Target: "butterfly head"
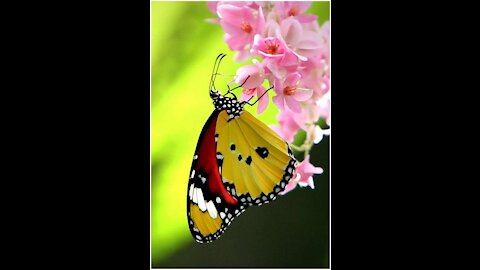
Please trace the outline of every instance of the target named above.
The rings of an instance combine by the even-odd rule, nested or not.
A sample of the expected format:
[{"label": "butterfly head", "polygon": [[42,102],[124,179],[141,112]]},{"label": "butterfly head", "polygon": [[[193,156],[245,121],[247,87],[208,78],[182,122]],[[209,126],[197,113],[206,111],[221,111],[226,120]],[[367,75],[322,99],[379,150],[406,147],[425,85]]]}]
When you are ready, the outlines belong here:
[{"label": "butterfly head", "polygon": [[239,102],[236,97],[230,97],[223,95],[222,95],[216,90],[211,90],[210,93],[211,98],[212,98],[215,109],[220,111],[225,110],[228,114],[230,119],[236,118],[240,116],[240,114],[244,112],[244,102]]}]

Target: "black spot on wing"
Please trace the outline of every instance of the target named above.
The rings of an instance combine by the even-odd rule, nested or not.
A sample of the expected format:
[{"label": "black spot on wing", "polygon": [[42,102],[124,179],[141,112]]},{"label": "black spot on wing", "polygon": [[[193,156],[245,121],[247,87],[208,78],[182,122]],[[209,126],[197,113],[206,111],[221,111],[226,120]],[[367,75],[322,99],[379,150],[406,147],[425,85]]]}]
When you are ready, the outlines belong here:
[{"label": "black spot on wing", "polygon": [[250,157],[249,155],[245,161],[248,165],[250,165],[252,161],[251,155]]},{"label": "black spot on wing", "polygon": [[261,147],[257,147],[256,150],[255,150],[258,155],[264,159],[267,157],[268,157],[269,153],[267,148]]},{"label": "black spot on wing", "polygon": [[238,160],[241,161],[242,160],[242,156],[239,154],[238,156]]},{"label": "black spot on wing", "polygon": [[235,144],[231,144],[230,146],[230,150],[234,151],[236,148]]}]

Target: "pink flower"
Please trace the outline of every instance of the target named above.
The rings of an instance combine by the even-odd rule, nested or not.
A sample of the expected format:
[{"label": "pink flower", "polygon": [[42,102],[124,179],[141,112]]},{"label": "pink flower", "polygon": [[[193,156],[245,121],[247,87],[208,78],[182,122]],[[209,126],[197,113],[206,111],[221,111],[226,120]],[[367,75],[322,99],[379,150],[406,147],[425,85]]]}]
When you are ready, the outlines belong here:
[{"label": "pink flower", "polygon": [[[302,78],[302,86],[313,90],[313,93],[311,99],[318,100],[330,90],[330,80],[326,73],[327,73],[327,66],[324,58],[317,67],[316,63],[315,58],[310,58],[307,62],[303,62],[299,68],[299,72]],[[313,59],[314,61],[310,60]]]},{"label": "pink flower", "polygon": [[309,100],[304,103],[304,105],[303,110],[299,113],[291,113],[294,120],[304,131],[308,131],[310,126],[314,125],[318,120],[320,116],[320,107],[316,104],[314,100]]},{"label": "pink flower", "polygon": [[262,38],[260,34],[255,35],[253,45],[251,51],[253,53],[261,55],[265,59],[270,60],[274,60],[278,64],[284,66],[298,65],[298,61],[296,55],[291,52],[283,40],[275,37]]},{"label": "pink flower", "polygon": [[309,99],[312,95],[312,89],[308,89],[299,87],[300,74],[297,72],[288,75],[283,81],[279,79],[275,79],[274,88],[277,95],[273,97],[273,101],[281,110],[285,110],[285,103],[293,112],[300,113],[301,111],[301,107],[298,101],[305,101]]},{"label": "pink flower", "polygon": [[281,39],[283,39],[285,44],[287,44],[288,48],[302,61],[306,61],[308,57],[313,57],[318,55],[318,50],[321,49],[322,42],[322,38],[320,34],[314,31],[309,30],[305,28],[302,24],[293,17],[289,17],[280,23],[280,28],[276,30],[276,36]]},{"label": "pink flower", "polygon": [[285,55],[286,49],[286,44],[281,40],[277,38],[273,37],[261,38],[263,37],[258,34],[254,36],[253,48],[252,46],[251,52],[261,55],[264,58],[268,58],[281,59]]},{"label": "pink flower", "polygon": [[289,192],[295,188],[297,184],[301,187],[305,187],[310,186],[314,190],[313,174],[323,174],[323,168],[313,166],[309,161],[310,156],[307,156],[299,165],[296,169],[296,177],[291,179],[287,185],[285,189],[281,194],[283,195]]},{"label": "pink flower", "polygon": [[[259,99],[258,102],[257,110],[257,114],[261,114],[266,108],[267,107],[269,102],[269,98],[268,93],[264,93],[267,91],[266,90],[262,85],[256,86],[258,87],[247,89],[249,88],[244,88],[242,92],[241,99],[241,101],[248,101],[256,94]],[[252,101],[255,102],[255,100]]]},{"label": "pink flower", "polygon": [[219,3],[217,7],[217,13],[220,19],[220,24],[225,32],[225,39],[231,50],[243,50],[251,44],[255,35],[263,32],[265,21],[261,7],[255,10],[247,6],[238,6],[230,4],[225,4]]},{"label": "pink flower", "polygon": [[303,23],[309,23],[316,20],[318,16],[307,14],[302,14],[310,7],[311,3],[312,2],[302,2],[298,1],[292,2],[282,2],[278,1],[280,2],[275,2],[275,7],[276,11],[280,14],[281,18],[284,19],[289,17],[293,17],[297,19],[299,21]]},{"label": "pink flower", "polygon": [[300,126],[293,118],[293,113],[292,113],[288,110],[283,110],[285,111],[280,111],[277,116],[278,122],[279,122],[279,126],[270,126],[276,133],[286,141],[289,143],[293,143],[296,134],[300,128]]},{"label": "pink flower", "polygon": [[254,59],[252,61],[254,64],[243,66],[237,70],[235,78],[235,82],[240,85],[244,88],[249,89],[255,88],[261,85],[265,79],[265,74],[264,69],[262,63],[260,63]]}]

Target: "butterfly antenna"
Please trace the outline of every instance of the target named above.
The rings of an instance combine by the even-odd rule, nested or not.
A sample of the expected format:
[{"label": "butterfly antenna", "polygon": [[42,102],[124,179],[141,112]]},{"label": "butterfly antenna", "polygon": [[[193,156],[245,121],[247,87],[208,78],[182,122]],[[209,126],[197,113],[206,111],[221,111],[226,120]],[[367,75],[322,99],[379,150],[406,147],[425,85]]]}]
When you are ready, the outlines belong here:
[{"label": "butterfly antenna", "polygon": [[209,90],[212,90],[212,87],[215,91],[215,84],[214,86],[215,81],[218,71],[221,60],[226,56],[226,54],[220,53],[217,57],[215,61],[214,66],[212,71],[211,82],[210,80]]}]

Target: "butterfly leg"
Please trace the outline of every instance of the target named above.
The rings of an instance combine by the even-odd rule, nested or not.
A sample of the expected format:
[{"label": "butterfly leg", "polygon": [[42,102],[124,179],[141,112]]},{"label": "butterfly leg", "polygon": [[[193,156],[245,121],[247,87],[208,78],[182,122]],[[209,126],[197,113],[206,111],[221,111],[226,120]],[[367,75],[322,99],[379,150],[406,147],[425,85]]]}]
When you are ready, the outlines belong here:
[{"label": "butterfly leg", "polygon": [[269,90],[273,89],[273,86],[272,86],[266,90],[253,104],[249,103],[249,102],[254,96],[251,97],[248,101],[244,101],[241,103],[246,104],[247,104],[251,106],[255,105]]}]

